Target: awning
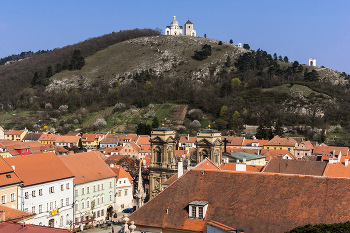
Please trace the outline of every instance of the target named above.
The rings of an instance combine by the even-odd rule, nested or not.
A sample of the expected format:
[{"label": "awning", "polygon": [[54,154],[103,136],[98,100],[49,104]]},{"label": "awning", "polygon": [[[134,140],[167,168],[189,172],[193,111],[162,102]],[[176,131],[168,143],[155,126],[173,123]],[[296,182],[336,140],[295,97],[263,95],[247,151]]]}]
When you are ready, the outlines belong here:
[{"label": "awning", "polygon": [[88,219],[90,220],[86,220],[81,222],[76,222],[75,225],[85,224],[91,222],[96,221],[93,219]]}]

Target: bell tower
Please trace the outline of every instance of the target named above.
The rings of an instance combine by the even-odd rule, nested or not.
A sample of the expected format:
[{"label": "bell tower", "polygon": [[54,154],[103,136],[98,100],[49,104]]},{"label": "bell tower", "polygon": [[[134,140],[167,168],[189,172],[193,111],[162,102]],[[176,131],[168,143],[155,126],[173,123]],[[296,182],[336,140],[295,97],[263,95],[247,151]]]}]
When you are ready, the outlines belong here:
[{"label": "bell tower", "polygon": [[157,195],[161,190],[161,183],[168,179],[177,172],[177,165],[175,159],[176,140],[175,135],[175,131],[169,128],[163,127],[155,128],[151,133],[151,140],[150,138],[151,146],[151,163],[149,168],[150,174],[150,199]]},{"label": "bell tower", "polygon": [[213,162],[217,165],[220,165],[222,161],[222,147],[223,143],[221,139],[221,134],[222,133],[217,130],[208,128],[209,129],[204,129],[199,131],[197,134],[196,149],[197,147],[197,164],[204,160],[206,158],[210,159]]}]

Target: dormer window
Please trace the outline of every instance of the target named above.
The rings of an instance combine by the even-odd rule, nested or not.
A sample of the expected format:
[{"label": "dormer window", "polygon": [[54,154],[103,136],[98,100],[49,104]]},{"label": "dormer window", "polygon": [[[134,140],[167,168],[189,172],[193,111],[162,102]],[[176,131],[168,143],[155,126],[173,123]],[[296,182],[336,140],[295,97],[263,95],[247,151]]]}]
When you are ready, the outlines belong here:
[{"label": "dormer window", "polygon": [[189,218],[194,219],[204,220],[208,206],[209,202],[207,201],[191,201],[193,202],[189,203]]}]

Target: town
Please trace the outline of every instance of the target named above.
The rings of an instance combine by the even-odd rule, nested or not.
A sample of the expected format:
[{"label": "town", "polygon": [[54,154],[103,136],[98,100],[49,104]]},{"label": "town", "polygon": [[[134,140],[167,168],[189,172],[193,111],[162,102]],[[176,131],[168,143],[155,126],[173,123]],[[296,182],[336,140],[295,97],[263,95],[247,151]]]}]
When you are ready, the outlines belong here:
[{"label": "town", "polygon": [[[347,198],[346,194],[339,196],[336,187],[347,183],[350,177],[350,169],[348,165],[350,154],[348,147],[329,146],[291,137],[284,138],[277,136],[270,140],[248,139],[244,137],[222,136],[220,132],[209,127],[197,131],[196,136],[182,135],[178,136],[175,131],[165,126],[153,129],[150,135],[124,134],[84,134],[71,132],[66,135],[40,133],[23,130],[9,130],[5,133],[1,127],[0,154],[2,184],[0,188],[2,221],[11,220],[15,222],[73,230],[82,230],[100,226],[112,226],[134,211],[129,217],[140,231],[160,231],[174,229],[182,231],[204,231],[204,228],[237,229],[259,232],[264,231],[262,227],[270,232],[279,232],[289,230],[296,226],[319,221],[314,215],[332,211],[332,219],[344,212],[337,209]],[[242,212],[243,208],[252,208],[260,214],[259,221],[239,221],[251,215],[252,210]],[[280,216],[272,225],[271,211],[281,202],[285,203],[283,210],[278,211]],[[80,143],[86,152],[75,153],[71,148],[79,146]],[[302,209],[309,213],[308,217],[297,214]],[[261,205],[265,206],[264,211],[260,213]],[[291,218],[287,225],[284,218]],[[323,208],[325,201],[328,208]],[[230,205],[235,205],[235,212]],[[327,222],[332,221],[326,217]]]}]

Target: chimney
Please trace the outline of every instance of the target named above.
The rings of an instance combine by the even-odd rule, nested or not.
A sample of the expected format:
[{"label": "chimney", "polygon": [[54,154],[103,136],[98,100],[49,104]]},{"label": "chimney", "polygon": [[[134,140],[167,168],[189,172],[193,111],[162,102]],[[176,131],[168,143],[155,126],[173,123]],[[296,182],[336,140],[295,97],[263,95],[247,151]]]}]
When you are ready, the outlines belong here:
[{"label": "chimney", "polygon": [[236,163],[238,164],[239,163],[239,159],[236,159]]},{"label": "chimney", "polygon": [[111,168],[114,168],[114,164],[112,162],[110,165]]},{"label": "chimney", "polygon": [[345,159],[345,167],[348,167],[348,163],[349,159]]},{"label": "chimney", "polygon": [[0,210],[0,222],[4,222],[5,220],[5,210]]},{"label": "chimney", "polygon": [[244,163],[240,164],[236,164],[236,171],[246,171],[246,164]]},{"label": "chimney", "polygon": [[183,164],[182,157],[180,157],[178,163],[178,178],[180,178],[183,174]]},{"label": "chimney", "polygon": [[189,133],[187,136],[187,140],[189,140]]},{"label": "chimney", "polygon": [[11,166],[14,171],[15,169],[15,165],[13,165]]},{"label": "chimney", "polygon": [[243,158],[243,163],[246,164],[246,158]]}]

